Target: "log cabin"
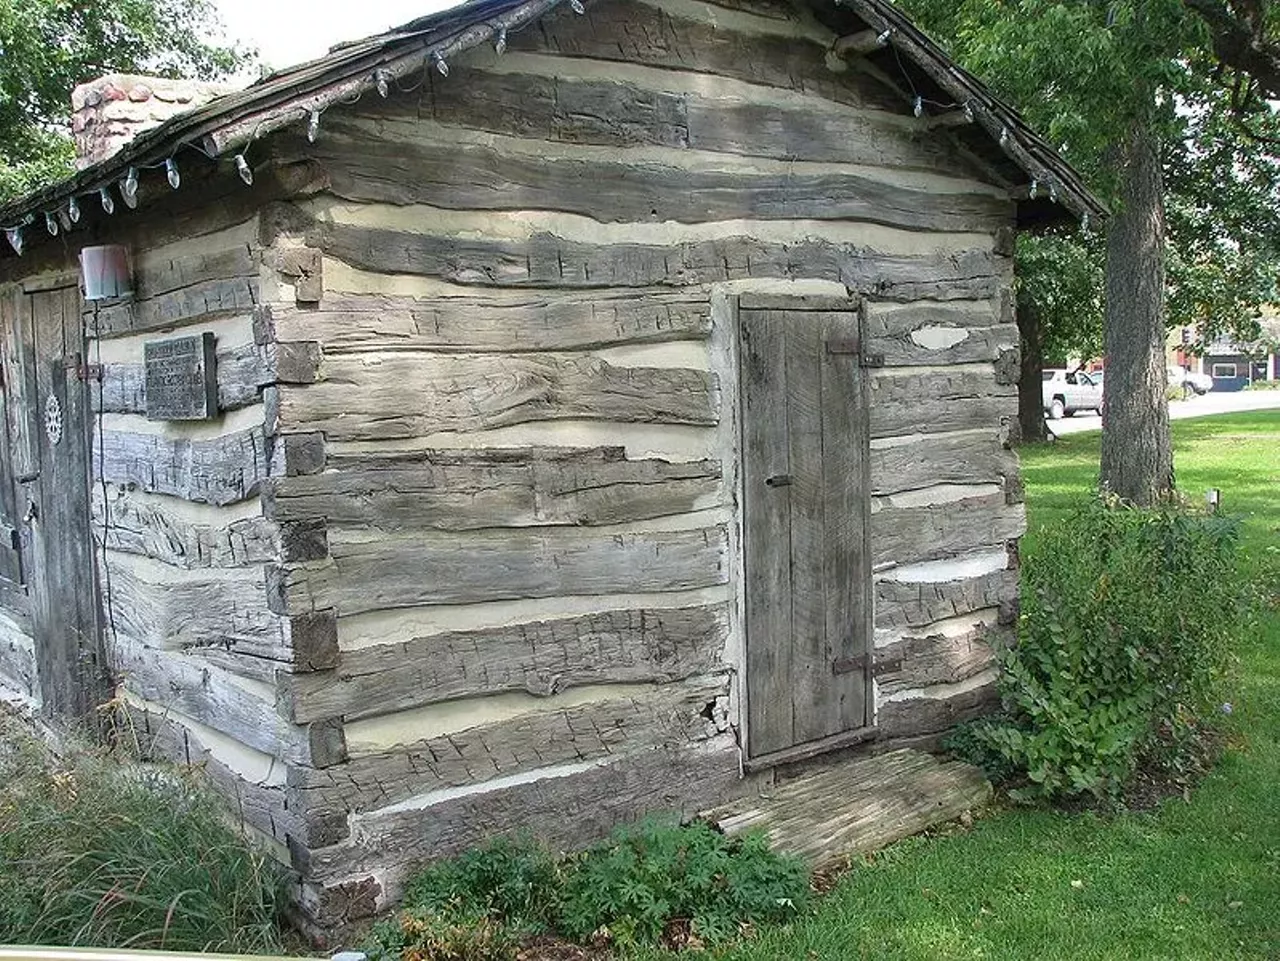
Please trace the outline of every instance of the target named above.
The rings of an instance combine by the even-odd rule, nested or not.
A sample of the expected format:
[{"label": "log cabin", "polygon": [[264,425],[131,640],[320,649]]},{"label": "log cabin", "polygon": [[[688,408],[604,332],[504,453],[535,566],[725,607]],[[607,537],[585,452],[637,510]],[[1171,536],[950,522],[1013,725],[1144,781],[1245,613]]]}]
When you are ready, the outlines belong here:
[{"label": "log cabin", "polygon": [[322,928],[366,916],[395,901],[415,866],[517,828],[569,847],[646,812],[701,812],[804,763],[924,746],[994,702],[993,648],[1008,638],[1017,603],[1017,542],[1026,525],[1015,453],[1018,340],[1011,293],[1015,231],[1106,216],[1070,167],[1011,110],[882,0],[480,0],[333,51],[235,92],[169,90],[162,81],[114,77],[76,92],[76,129],[87,161],[74,176],[0,208],[3,436],[0,451],[0,678],[8,692],[50,716],[78,719],[112,706],[118,731],[149,753],[198,764],[295,874],[301,912]]}]

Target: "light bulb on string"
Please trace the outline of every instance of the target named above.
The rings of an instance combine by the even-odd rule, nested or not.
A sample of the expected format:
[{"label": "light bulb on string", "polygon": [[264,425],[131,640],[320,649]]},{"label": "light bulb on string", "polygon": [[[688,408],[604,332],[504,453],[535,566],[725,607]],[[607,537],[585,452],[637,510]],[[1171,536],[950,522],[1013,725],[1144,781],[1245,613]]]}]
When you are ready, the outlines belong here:
[{"label": "light bulb on string", "polygon": [[1056,182],[1051,182],[1050,187],[1050,199],[1052,203],[1057,204],[1058,202],[1058,188]]},{"label": "light bulb on string", "polygon": [[495,52],[499,55],[504,54],[507,48],[507,29],[503,27],[498,30],[494,44]]},{"label": "light bulb on string", "polygon": [[887,45],[892,35],[892,29],[888,28],[877,36],[877,43],[881,46]]},{"label": "light bulb on string", "polygon": [[137,169],[130,167],[125,178],[121,183],[120,190],[121,195],[127,206],[131,208],[136,208],[138,201],[138,193],[139,183]]},{"label": "light bulb on string", "polygon": [[253,171],[243,153],[235,155],[235,163],[238,175],[243,182],[247,185],[252,185],[254,181]]},{"label": "light bulb on string", "polygon": [[1000,145],[1002,148],[1007,145],[1009,137],[1009,132],[1007,127],[1002,127],[999,140]]},{"label": "light bulb on string", "polygon": [[181,177],[175,161],[172,157],[165,161],[166,178],[172,189],[177,190],[181,184]]},{"label": "light bulb on string", "polygon": [[384,99],[388,97],[390,92],[389,88],[390,76],[387,70],[380,69],[375,72],[374,77],[376,88],[379,95]]},{"label": "light bulb on string", "polygon": [[914,116],[918,118],[923,116],[924,112],[924,106],[922,97],[917,96],[914,101],[914,105],[913,110]]},{"label": "light bulb on string", "polygon": [[109,215],[113,214],[115,209],[114,200],[108,187],[104,186],[99,188],[99,197],[102,208],[105,213]]},{"label": "light bulb on string", "polygon": [[581,15],[585,14],[585,7],[582,0],[569,0],[571,8],[575,14]]},{"label": "light bulb on string", "polygon": [[5,232],[9,243],[17,255],[22,256],[24,244],[21,226],[20,227],[7,228]]},{"label": "light bulb on string", "polygon": [[1030,185],[1029,198],[1033,200],[1037,198],[1039,190],[1039,183],[1037,179],[1033,179]]},{"label": "light bulb on string", "polygon": [[449,77],[449,67],[443,56],[437,50],[431,54],[431,59],[440,75],[443,77]]},{"label": "light bulb on string", "polygon": [[59,232],[59,225],[57,220],[52,213],[46,212],[45,217],[46,227],[49,234],[56,237]]},{"label": "light bulb on string", "polygon": [[310,113],[307,129],[307,138],[309,142],[314,143],[318,137],[320,125],[320,110],[312,109]]},{"label": "light bulb on string", "polygon": [[77,198],[73,195],[68,202],[67,213],[69,219],[72,224],[78,224],[81,218],[81,210]]}]

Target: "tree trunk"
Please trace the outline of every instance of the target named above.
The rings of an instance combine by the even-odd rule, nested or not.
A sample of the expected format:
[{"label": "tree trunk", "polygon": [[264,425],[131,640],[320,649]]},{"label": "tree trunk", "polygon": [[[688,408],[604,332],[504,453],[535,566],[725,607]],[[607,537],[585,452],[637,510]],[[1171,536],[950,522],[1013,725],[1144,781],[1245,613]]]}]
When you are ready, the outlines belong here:
[{"label": "tree trunk", "polygon": [[1173,489],[1173,475],[1165,355],[1165,227],[1163,186],[1158,140],[1148,125],[1136,122],[1115,151],[1121,204],[1110,223],[1107,240],[1105,330],[1106,368],[1100,486],[1125,500],[1144,506]]},{"label": "tree trunk", "polygon": [[1022,443],[1034,443],[1046,441],[1048,436],[1043,408],[1042,371],[1043,367],[1043,345],[1040,315],[1032,303],[1019,298],[1017,310],[1017,324],[1020,336],[1021,348],[1019,391],[1019,411],[1020,439]]}]

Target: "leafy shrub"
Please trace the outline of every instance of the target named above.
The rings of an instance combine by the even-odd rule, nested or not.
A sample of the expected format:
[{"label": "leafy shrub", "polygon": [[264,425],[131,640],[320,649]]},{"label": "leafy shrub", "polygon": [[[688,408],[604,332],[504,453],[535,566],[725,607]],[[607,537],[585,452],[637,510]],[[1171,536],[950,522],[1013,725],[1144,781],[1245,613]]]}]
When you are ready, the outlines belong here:
[{"label": "leafy shrub", "polygon": [[1242,388],[1245,390],[1254,391],[1280,390],[1280,380],[1256,380]]},{"label": "leafy shrub", "polygon": [[589,849],[570,864],[563,884],[560,928],[570,938],[605,940],[621,945],[658,944],[686,923],[693,942],[724,942],[752,924],[788,921],[805,907],[809,891],[807,873],[800,861],[771,851],[764,835],[756,834],[730,838],[701,822],[683,828],[649,822],[616,833],[612,839]]},{"label": "leafy shrub", "polygon": [[379,922],[373,929],[364,949],[372,961],[510,961],[516,957],[518,941],[511,927],[485,913],[452,908],[442,911],[420,908],[411,908],[400,911],[394,918]]},{"label": "leafy shrub", "polygon": [[14,721],[0,716],[0,943],[72,945],[196,952],[279,953],[277,906],[281,885],[273,864],[228,823],[223,805],[177,769],[125,767],[85,752],[57,761]]},{"label": "leafy shrub", "polygon": [[1001,653],[1001,693],[1006,716],[977,721],[965,734],[971,756],[989,752],[983,766],[1004,762],[1029,780],[1018,796],[1056,798],[1086,793],[1115,796],[1140,763],[1176,766],[1185,761],[1205,720],[1221,702],[1220,689],[1229,668],[1231,643],[1243,620],[1245,591],[1235,569],[1236,524],[1220,517],[1193,514],[1171,505],[1141,510],[1101,502],[1044,532],[1037,549],[1025,562],[1018,644]]},{"label": "leafy shrub", "polygon": [[508,924],[530,930],[543,930],[555,919],[559,868],[546,849],[529,840],[496,839],[457,857],[436,862],[416,877],[406,889],[405,904],[407,908],[439,913],[444,911],[495,918]]}]

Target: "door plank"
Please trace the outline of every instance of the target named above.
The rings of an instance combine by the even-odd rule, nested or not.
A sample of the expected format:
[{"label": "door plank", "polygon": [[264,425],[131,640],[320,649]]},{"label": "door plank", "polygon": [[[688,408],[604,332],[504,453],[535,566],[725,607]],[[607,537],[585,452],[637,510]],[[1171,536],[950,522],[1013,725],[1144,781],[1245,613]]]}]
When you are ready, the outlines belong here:
[{"label": "door plank", "polygon": [[868,723],[869,667],[867,663],[872,627],[869,527],[870,484],[869,469],[869,410],[865,372],[859,362],[861,340],[859,315],[851,313],[832,313],[826,315],[825,337],[856,345],[852,354],[823,352],[821,375],[821,407],[823,442],[823,489],[826,547],[823,576],[827,636],[833,661],[851,662],[863,657],[862,669],[831,675],[830,722],[836,733],[860,729]]},{"label": "door plank", "polygon": [[[89,523],[89,422],[86,384],[78,378],[74,367],[83,361],[84,341],[78,289],[73,287],[28,293],[24,299],[34,341],[34,390],[24,405],[31,447],[37,452],[37,474],[26,487],[38,513],[31,525],[32,560],[28,577],[32,592],[38,673],[45,712],[73,717],[86,717],[108,694],[98,628],[97,603]],[[61,436],[50,436],[45,419],[50,396],[57,398],[62,423]]]},{"label": "door plank", "polygon": [[826,314],[786,312],[780,319],[786,332],[786,406],[792,481],[791,491],[792,639],[792,671],[790,695],[793,703],[792,744],[798,744],[823,738],[837,732],[832,729],[831,652],[827,637],[826,598],[823,586],[826,543],[821,394],[822,355],[825,349],[823,328]]},{"label": "door plank", "polygon": [[790,554],[791,530],[790,486],[768,484],[768,480],[791,473],[785,402],[786,345],[781,321],[766,312],[742,312],[739,326],[743,407],[742,432],[746,628],[749,641],[746,648],[748,746],[750,755],[765,754],[792,744],[793,714],[791,680],[792,615]]}]

